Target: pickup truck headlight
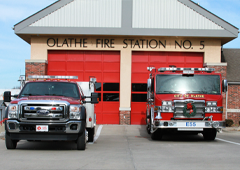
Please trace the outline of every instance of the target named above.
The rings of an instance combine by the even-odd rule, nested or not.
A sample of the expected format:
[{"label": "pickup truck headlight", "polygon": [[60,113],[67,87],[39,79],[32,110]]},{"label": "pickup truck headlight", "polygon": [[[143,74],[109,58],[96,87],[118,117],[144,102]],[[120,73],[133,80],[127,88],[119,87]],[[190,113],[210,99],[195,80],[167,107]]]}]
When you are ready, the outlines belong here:
[{"label": "pickup truck headlight", "polygon": [[80,117],[81,109],[80,105],[71,105],[70,108],[70,119],[76,119],[80,120]]},{"label": "pickup truck headlight", "polygon": [[8,111],[8,119],[17,119],[18,111],[18,105],[16,104],[9,104]]}]

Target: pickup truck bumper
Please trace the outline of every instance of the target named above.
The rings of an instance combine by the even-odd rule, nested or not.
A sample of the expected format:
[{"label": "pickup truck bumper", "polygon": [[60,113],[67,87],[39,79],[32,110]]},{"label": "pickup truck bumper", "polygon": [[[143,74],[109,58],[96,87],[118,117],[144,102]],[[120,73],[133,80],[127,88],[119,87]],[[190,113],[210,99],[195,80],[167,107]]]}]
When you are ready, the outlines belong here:
[{"label": "pickup truck bumper", "polygon": [[[20,122],[16,120],[7,120],[5,123],[5,129],[7,133],[9,133],[12,140],[75,140],[78,138],[79,134],[82,134],[85,130],[85,122],[81,121],[70,121],[63,123],[48,123],[24,122]],[[37,126],[47,126],[47,131],[37,131]]]},{"label": "pickup truck bumper", "polygon": [[203,129],[210,128],[214,128],[220,130],[223,128],[225,128],[225,122],[223,121],[194,121],[180,120],[166,121],[162,120],[160,121],[154,121],[153,125],[153,129],[162,128],[175,128],[179,131],[203,131]]}]

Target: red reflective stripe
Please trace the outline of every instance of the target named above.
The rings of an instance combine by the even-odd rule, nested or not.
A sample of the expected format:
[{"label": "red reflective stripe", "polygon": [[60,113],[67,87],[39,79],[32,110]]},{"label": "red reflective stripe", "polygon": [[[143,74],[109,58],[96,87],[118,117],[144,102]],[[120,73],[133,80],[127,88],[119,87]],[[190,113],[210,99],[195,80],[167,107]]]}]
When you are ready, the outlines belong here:
[{"label": "red reflective stripe", "polygon": [[8,120],[8,118],[6,118],[1,121],[0,122],[1,126],[2,124],[5,120]]}]

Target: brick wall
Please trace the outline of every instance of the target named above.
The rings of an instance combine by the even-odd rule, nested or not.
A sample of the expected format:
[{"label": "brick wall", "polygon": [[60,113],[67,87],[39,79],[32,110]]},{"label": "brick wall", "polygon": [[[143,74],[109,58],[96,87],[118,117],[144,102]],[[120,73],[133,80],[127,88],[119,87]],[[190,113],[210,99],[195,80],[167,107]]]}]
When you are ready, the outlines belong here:
[{"label": "brick wall", "polygon": [[[215,66],[211,65],[210,67],[209,65],[206,67],[210,68],[214,68],[216,73],[221,73],[222,77],[222,79],[226,79],[227,73],[227,66]],[[223,113],[222,117],[223,115],[223,120],[225,120],[225,117],[226,113],[225,115],[226,111],[226,93],[222,93],[223,95]]]},{"label": "brick wall", "polygon": [[233,111],[228,111],[228,119],[232,119],[234,121],[234,125],[237,126],[239,126],[240,116],[240,110],[239,112],[240,108],[240,85],[229,84],[228,87],[228,110],[232,110],[233,109],[237,110],[238,108],[238,111],[232,112]]},{"label": "brick wall", "polygon": [[130,125],[130,111],[120,111],[120,125]]},{"label": "brick wall", "polygon": [[46,75],[47,73],[47,63],[45,62],[26,62],[25,65],[25,70],[26,80],[28,80],[28,76],[31,75]]}]

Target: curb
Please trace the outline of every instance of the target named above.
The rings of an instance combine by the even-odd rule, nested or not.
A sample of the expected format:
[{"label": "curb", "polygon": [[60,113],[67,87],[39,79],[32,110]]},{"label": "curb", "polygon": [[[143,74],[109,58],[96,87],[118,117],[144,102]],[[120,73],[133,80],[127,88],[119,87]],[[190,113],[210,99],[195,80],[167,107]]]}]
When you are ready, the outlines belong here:
[{"label": "curb", "polygon": [[223,128],[222,131],[225,132],[236,131],[240,131],[240,127],[225,127],[227,128]]}]

